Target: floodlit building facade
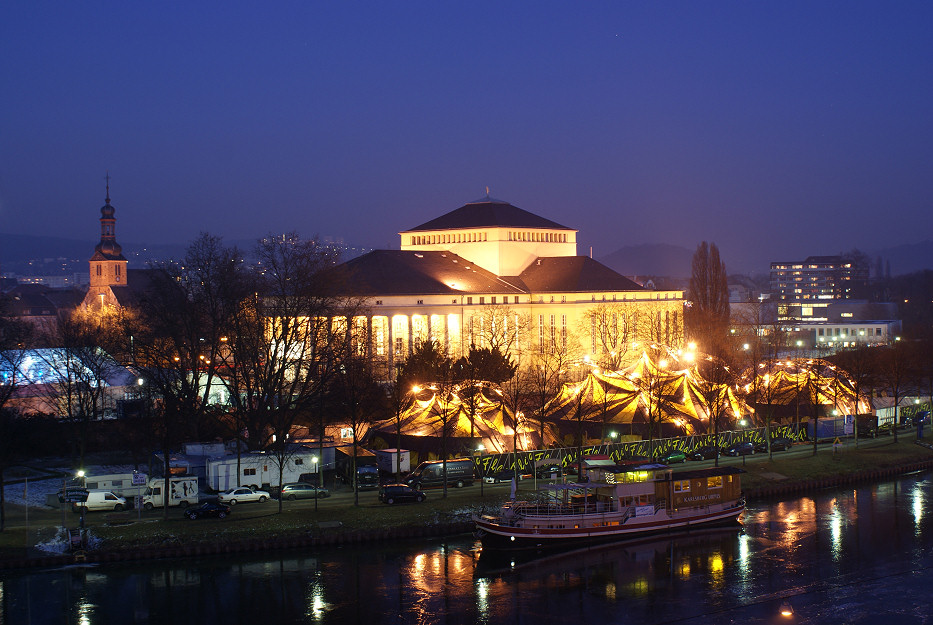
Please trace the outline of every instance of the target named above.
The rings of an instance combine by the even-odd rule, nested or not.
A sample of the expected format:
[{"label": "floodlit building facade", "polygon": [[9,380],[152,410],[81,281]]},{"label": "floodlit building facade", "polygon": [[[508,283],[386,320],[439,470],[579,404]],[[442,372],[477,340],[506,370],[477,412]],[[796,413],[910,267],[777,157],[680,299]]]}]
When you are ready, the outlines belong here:
[{"label": "floodlit building facade", "polygon": [[532,353],[562,353],[570,360],[598,364],[635,351],[639,342],[656,341],[677,347],[683,340],[683,291],[651,291],[589,257],[576,255],[577,231],[488,196],[411,229],[400,232],[400,250],[377,250],[343,264],[353,294],[364,298],[363,313],[353,319],[353,334],[369,338],[358,342],[371,357],[386,364],[391,373],[424,341],[437,341],[453,359],[467,354],[471,346],[498,346],[521,362]]}]

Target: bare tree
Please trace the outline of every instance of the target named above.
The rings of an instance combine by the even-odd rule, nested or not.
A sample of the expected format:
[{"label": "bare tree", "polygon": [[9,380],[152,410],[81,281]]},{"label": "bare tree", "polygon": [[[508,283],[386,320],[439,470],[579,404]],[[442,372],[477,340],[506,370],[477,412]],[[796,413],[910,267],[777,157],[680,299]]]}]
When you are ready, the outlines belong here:
[{"label": "bare tree", "polygon": [[863,341],[857,341],[853,346],[838,353],[834,362],[845,371],[851,384],[855,396],[854,419],[854,432],[856,449],[859,445],[860,431],[859,408],[863,398],[866,404],[870,403],[871,390],[876,368],[873,349]]},{"label": "bare tree", "polygon": [[523,351],[530,324],[530,318],[527,314],[519,312],[506,305],[487,305],[476,309],[466,320],[467,326],[463,335],[469,338],[469,348],[487,348],[506,355],[519,355]]},{"label": "bare tree", "polygon": [[725,263],[721,261],[718,248],[715,243],[703,241],[697,248],[693,256],[691,275],[688,292],[690,305],[685,312],[685,325],[689,337],[707,345],[719,342],[726,334],[730,317],[729,296]]},{"label": "bare tree", "polygon": [[649,458],[654,458],[654,440],[661,437],[664,422],[674,413],[673,406],[676,400],[675,395],[678,385],[677,376],[673,375],[667,370],[671,363],[666,350],[663,346],[652,344],[643,350],[641,372],[628,378],[638,388],[645,417]]},{"label": "bare tree", "polygon": [[115,409],[107,387],[120,375],[122,367],[109,352],[121,352],[122,327],[115,316],[104,311],[93,312],[79,309],[66,315],[43,336],[42,341],[50,348],[38,351],[46,367],[52,374],[51,383],[44,385],[46,404],[55,410],[55,416],[63,417],[73,428],[77,466],[83,469],[90,426],[104,417],[106,411]]},{"label": "bare tree", "polygon": [[[0,485],[4,484],[4,471],[18,460],[25,450],[24,441],[22,435],[27,424],[23,418],[14,411],[11,402],[16,392],[26,381],[23,377],[22,368],[28,354],[28,346],[32,339],[32,328],[26,323],[9,315],[6,299],[0,293]],[[0,532],[5,531],[5,500],[2,486],[0,489]]]},{"label": "bare tree", "polygon": [[634,326],[635,312],[634,305],[620,302],[599,303],[587,309],[583,315],[581,333],[590,336],[592,349],[597,356],[597,363],[603,370],[618,371],[628,359],[632,345],[635,341]]},{"label": "bare tree", "polygon": [[916,356],[910,344],[902,340],[896,340],[893,344],[882,349],[879,355],[879,365],[878,374],[881,388],[889,393],[893,399],[894,421],[892,429],[895,443],[897,442],[898,411],[900,401],[915,390],[917,379]]},{"label": "bare tree", "polygon": [[414,399],[414,392],[410,387],[406,387],[401,379],[397,376],[395,381],[387,391],[386,402],[385,408],[392,418],[395,427],[396,439],[396,456],[395,469],[396,481],[401,480],[401,456],[400,452],[401,448],[402,424],[403,417],[407,410],[412,406]]},{"label": "bare tree", "polygon": [[[237,299],[226,292],[236,281],[230,276],[239,270],[240,260],[236,250],[224,247],[220,238],[203,233],[190,245],[184,258],[178,262],[165,262],[154,265],[150,274],[149,288],[138,304],[139,316],[128,323],[126,333],[134,338],[133,359],[157,399],[152,414],[157,420],[162,447],[164,479],[170,475],[170,454],[172,446],[184,440],[198,439],[200,430],[217,409],[211,407],[221,386],[219,375],[224,363],[226,344],[222,339],[228,336]],[[164,506],[163,517],[168,519],[168,507]]]},{"label": "bare tree", "polygon": [[551,399],[558,395],[572,365],[567,350],[559,349],[552,350],[546,349],[533,351],[529,364],[524,371],[523,378],[527,384],[529,404],[538,412],[541,442],[545,440],[545,428],[546,418],[545,409]]},{"label": "bare tree", "polygon": [[[696,367],[697,375],[695,381],[696,386],[699,390],[701,402],[707,414],[709,427],[713,435],[713,445],[718,449],[720,448],[719,437],[724,425],[724,421],[730,407],[730,398],[729,389],[736,383],[738,369],[732,361],[734,352],[721,344],[715,347],[715,353],[710,353],[698,356]],[[714,462],[718,466],[719,455],[717,454]]]},{"label": "bare tree", "polygon": [[225,382],[249,435],[250,448],[270,450],[278,470],[280,486],[286,466],[297,448],[291,441],[293,430],[303,424],[309,427],[316,411],[323,431],[323,411],[319,409],[327,388],[350,350],[354,307],[351,300],[344,296],[342,277],[332,269],[337,259],[328,249],[313,240],[304,240],[294,233],[263,238],[255,251],[259,263],[247,283],[251,288],[244,299],[236,298],[235,312],[231,320],[232,335],[227,342]]},{"label": "bare tree", "polygon": [[407,384],[416,385],[422,393],[432,393],[431,404],[431,414],[434,418],[441,437],[441,453],[442,469],[444,477],[443,498],[447,498],[447,485],[446,474],[448,454],[448,443],[452,428],[456,420],[455,394],[458,386],[453,363],[441,346],[437,341],[429,340],[417,347],[403,367],[401,378]]},{"label": "bare tree", "polygon": [[364,426],[372,421],[372,416],[377,410],[383,398],[374,373],[371,360],[358,354],[345,354],[338,369],[335,373],[331,387],[334,392],[334,404],[352,431],[352,448],[351,473],[353,477],[354,505],[359,505],[359,488],[357,470],[357,461],[360,433]]}]

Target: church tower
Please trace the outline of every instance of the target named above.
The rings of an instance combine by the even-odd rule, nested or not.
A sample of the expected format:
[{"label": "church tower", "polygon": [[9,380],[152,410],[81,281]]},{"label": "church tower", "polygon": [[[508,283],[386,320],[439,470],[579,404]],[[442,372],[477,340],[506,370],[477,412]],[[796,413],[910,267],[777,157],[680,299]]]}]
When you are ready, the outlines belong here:
[{"label": "church tower", "polygon": [[100,221],[101,237],[89,262],[90,276],[90,287],[85,301],[85,305],[112,305],[116,304],[112,287],[126,286],[127,276],[127,260],[122,254],[122,249],[115,237],[115,210],[111,203],[109,192],[109,173],[107,181],[105,204],[100,210],[101,214]]}]

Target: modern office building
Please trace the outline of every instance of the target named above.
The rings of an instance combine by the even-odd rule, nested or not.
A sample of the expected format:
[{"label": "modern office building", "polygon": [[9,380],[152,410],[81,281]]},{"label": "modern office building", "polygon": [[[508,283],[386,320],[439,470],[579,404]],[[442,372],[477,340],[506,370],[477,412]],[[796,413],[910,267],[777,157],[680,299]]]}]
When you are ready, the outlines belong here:
[{"label": "modern office building", "polygon": [[842,256],[810,256],[805,261],[783,262],[771,262],[770,279],[772,300],[782,303],[806,305],[822,302],[855,299],[859,298],[859,290],[868,285],[869,267]]}]

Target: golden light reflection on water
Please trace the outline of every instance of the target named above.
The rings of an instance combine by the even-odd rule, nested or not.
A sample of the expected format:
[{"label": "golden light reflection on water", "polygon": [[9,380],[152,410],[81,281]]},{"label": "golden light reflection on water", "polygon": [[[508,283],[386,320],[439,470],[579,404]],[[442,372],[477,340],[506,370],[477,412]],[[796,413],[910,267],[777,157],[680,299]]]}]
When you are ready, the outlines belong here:
[{"label": "golden light reflection on water", "polygon": [[76,604],[77,625],[91,625],[93,622],[94,610],[96,606],[83,597]]},{"label": "golden light reflection on water", "polygon": [[742,580],[744,581],[748,579],[750,572],[750,558],[751,548],[750,550],[751,537],[744,533],[739,535],[738,546],[738,568]]},{"label": "golden light reflection on water", "polygon": [[686,560],[681,562],[677,570],[678,576],[682,579],[686,580],[690,577],[691,567],[690,561]]},{"label": "golden light reflection on water", "polygon": [[804,537],[813,534],[816,529],[816,521],[817,513],[815,499],[804,497],[796,501],[789,501],[780,503],[775,511],[776,517],[772,521],[780,524],[781,530],[774,534],[776,544],[792,552]]},{"label": "golden light reflection on water", "polygon": [[320,574],[318,574],[315,580],[311,583],[307,594],[308,600],[308,604],[306,610],[306,616],[316,621],[322,621],[330,607],[328,603],[325,601],[324,594],[325,589]]},{"label": "golden light reflection on water", "polygon": [[647,577],[642,576],[635,579],[630,586],[632,594],[636,596],[644,596],[648,594],[650,590],[650,584]]},{"label": "golden light reflection on water", "polygon": [[478,616],[480,621],[486,621],[489,617],[489,603],[488,599],[489,591],[489,584],[488,580],[484,578],[481,578],[476,581],[475,586],[476,608],[477,606]]},{"label": "golden light reflection on water", "polygon": [[708,561],[710,580],[710,586],[715,589],[720,589],[725,585],[724,574],[724,565],[721,552],[718,551],[711,554]]},{"label": "golden light reflection on water", "polygon": [[924,511],[927,505],[927,494],[921,483],[913,484],[911,496],[912,497],[911,506],[914,522],[914,534],[920,537],[921,529],[921,525],[924,515]]},{"label": "golden light reflection on water", "polygon": [[605,596],[607,600],[615,601],[617,593],[616,592],[616,584],[611,581],[607,583],[605,590]]},{"label": "golden light reflection on water", "polygon": [[828,518],[830,534],[832,559],[838,562],[842,555],[842,539],[843,517],[838,504],[838,500],[834,498],[829,502],[830,510]]},{"label": "golden light reflection on water", "polygon": [[429,622],[433,618],[432,611],[439,591],[474,586],[477,609],[481,614],[488,614],[491,608],[488,597],[489,593],[488,580],[473,580],[473,571],[476,557],[473,553],[453,549],[443,546],[438,551],[429,553],[419,553],[412,558],[409,564],[400,571],[403,578],[400,582],[409,592],[410,612],[415,622]]}]

